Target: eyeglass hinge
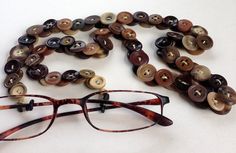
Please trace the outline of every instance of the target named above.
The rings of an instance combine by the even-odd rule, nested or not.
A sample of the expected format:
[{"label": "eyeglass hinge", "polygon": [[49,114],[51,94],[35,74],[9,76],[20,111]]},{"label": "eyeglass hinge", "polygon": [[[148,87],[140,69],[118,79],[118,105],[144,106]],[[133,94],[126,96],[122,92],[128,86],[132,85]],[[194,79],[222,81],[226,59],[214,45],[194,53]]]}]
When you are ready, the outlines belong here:
[{"label": "eyeglass hinge", "polygon": [[106,105],[104,103],[104,101],[106,101],[110,100],[108,99],[110,98],[108,93],[104,93],[103,95],[102,93],[102,100],[105,100],[103,101],[101,101],[100,104],[100,109],[102,113],[104,113],[106,109]]}]

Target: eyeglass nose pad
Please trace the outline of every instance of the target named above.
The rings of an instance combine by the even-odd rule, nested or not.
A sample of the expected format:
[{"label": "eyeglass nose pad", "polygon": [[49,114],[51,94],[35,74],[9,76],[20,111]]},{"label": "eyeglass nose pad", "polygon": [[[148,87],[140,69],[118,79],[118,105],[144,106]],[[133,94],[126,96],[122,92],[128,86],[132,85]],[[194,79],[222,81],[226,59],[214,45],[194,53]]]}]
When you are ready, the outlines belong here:
[{"label": "eyeglass nose pad", "polygon": [[170,101],[169,97],[165,96],[161,96],[160,98],[163,103],[163,106],[166,104],[170,103]]},{"label": "eyeglass nose pad", "polygon": [[[110,99],[110,95],[107,93],[103,93],[101,99],[105,101],[108,101]],[[102,113],[104,113],[106,108],[106,107],[103,101],[101,101],[100,104],[100,109]]]}]

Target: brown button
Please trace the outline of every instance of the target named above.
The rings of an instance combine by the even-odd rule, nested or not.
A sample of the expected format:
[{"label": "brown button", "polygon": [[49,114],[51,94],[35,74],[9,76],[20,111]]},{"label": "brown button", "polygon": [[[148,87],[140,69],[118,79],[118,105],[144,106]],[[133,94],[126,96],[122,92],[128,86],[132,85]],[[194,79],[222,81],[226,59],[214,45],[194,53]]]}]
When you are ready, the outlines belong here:
[{"label": "brown button", "polygon": [[96,41],[100,46],[100,47],[106,51],[109,51],[113,49],[113,44],[111,40],[107,37],[102,36],[98,36],[96,37]]},{"label": "brown button", "polygon": [[148,23],[150,22],[145,22],[147,23],[139,23],[140,26],[146,28],[150,28],[154,26]]},{"label": "brown button", "polygon": [[187,50],[188,53],[192,55],[199,55],[205,52],[205,51],[199,48],[198,49],[193,51],[194,50]]},{"label": "brown button", "polygon": [[130,51],[138,51],[142,50],[142,46],[143,47],[141,42],[137,40],[124,40],[123,43],[126,48]]},{"label": "brown button", "polygon": [[100,28],[102,29],[98,29],[93,32],[93,34],[98,35],[109,35],[111,31],[107,28]]},{"label": "brown button", "polygon": [[56,71],[52,72],[51,72],[46,75],[45,80],[46,83],[51,85],[55,85],[59,83],[60,83],[61,79],[61,73]]},{"label": "brown button", "polygon": [[113,34],[120,35],[123,30],[125,29],[122,24],[118,23],[112,23],[114,24],[110,24],[109,27],[110,30]]},{"label": "brown button", "polygon": [[191,85],[193,86],[189,87],[188,91],[188,95],[191,100],[195,102],[204,102],[206,100],[208,92],[206,88],[200,85]]},{"label": "brown button", "polygon": [[109,54],[109,52],[104,50],[105,49],[100,48],[97,52],[97,53],[93,55],[93,57],[98,58],[104,58],[108,56]]},{"label": "brown button", "polygon": [[58,29],[60,29],[62,31],[70,30],[73,24],[71,20],[66,18],[62,19],[58,21],[57,20],[57,25]]},{"label": "brown button", "polygon": [[6,88],[10,88],[16,84],[20,81],[22,77],[19,77],[21,76],[16,73],[12,73],[12,74],[7,75],[6,79],[4,81],[4,85]]},{"label": "brown button", "polygon": [[199,49],[196,38],[190,35],[185,35],[182,40],[182,43],[185,49],[192,51],[195,51]]},{"label": "brown button", "polygon": [[181,56],[180,55],[179,51],[176,47],[172,46],[171,46],[167,47],[167,48],[163,50],[162,57],[165,62],[169,64],[175,63],[176,59]]},{"label": "brown button", "polygon": [[39,80],[39,83],[43,86],[48,86],[49,85],[45,80],[45,78],[43,78]]},{"label": "brown button", "polygon": [[88,43],[86,47],[83,52],[85,55],[92,55],[96,54],[99,49],[100,51],[100,47],[98,43]]},{"label": "brown button", "polygon": [[86,84],[87,86],[88,87],[92,89],[103,89],[101,88],[105,87],[106,83],[105,78],[104,78],[100,76],[96,76],[95,74],[95,76],[88,80],[88,84]]},{"label": "brown button", "polygon": [[13,60],[9,60],[6,64],[4,68],[5,73],[8,74],[13,73],[17,73],[20,69],[22,65],[22,63],[17,60],[11,59]]},{"label": "brown button", "polygon": [[34,80],[39,80],[43,78],[48,74],[48,70],[47,66],[40,64],[30,67],[26,70],[26,75],[27,73],[28,77]]},{"label": "brown button", "polygon": [[189,58],[185,56],[180,56],[180,57],[176,59],[175,63],[178,68],[182,71],[191,71],[193,69],[194,65],[193,61]]},{"label": "brown button", "polygon": [[138,66],[145,64],[147,64],[149,62],[149,58],[147,54],[143,51],[134,51],[130,54],[129,59],[130,61],[133,65]]},{"label": "brown button", "polygon": [[37,54],[46,56],[51,54],[52,52],[53,54],[53,49],[49,49],[46,45],[38,45],[40,46],[35,46],[37,47],[33,48],[32,53],[36,53]]},{"label": "brown button", "polygon": [[228,86],[223,86],[219,88],[218,91],[219,98],[224,102],[229,105],[231,105],[236,104],[236,94],[235,90]]},{"label": "brown button", "polygon": [[133,29],[126,28],[128,29],[124,29],[121,34],[122,34],[123,38],[127,39],[128,40],[135,40],[136,39],[136,35],[135,31],[131,30]]},{"label": "brown button", "polygon": [[149,18],[148,14],[144,12],[140,11],[136,12],[133,14],[133,16],[135,21],[140,23],[144,23],[148,22]]},{"label": "brown button", "polygon": [[73,45],[75,41],[75,38],[71,36],[63,36],[65,37],[61,38],[60,43],[61,46],[65,47],[69,47]]},{"label": "brown button", "polygon": [[31,66],[39,64],[44,60],[44,56],[42,55],[40,55],[36,53],[34,54],[29,55],[25,61],[25,63],[27,66]]},{"label": "brown button", "polygon": [[150,24],[155,25],[161,24],[163,20],[162,16],[161,16],[157,14],[153,14],[149,16],[149,20],[148,20]]},{"label": "brown button", "polygon": [[44,25],[36,25],[29,27],[26,31],[27,34],[29,35],[36,36],[42,33],[44,29],[43,26]]},{"label": "brown button", "polygon": [[165,69],[162,69],[158,70],[155,74],[155,81],[156,81],[158,85],[165,87],[168,87],[172,85],[174,81],[173,82],[174,78],[173,80],[173,75],[169,70]]},{"label": "brown button", "polygon": [[92,15],[87,17],[86,17],[84,21],[86,25],[87,24],[90,25],[94,25],[98,23],[100,21],[100,17],[96,15]]},{"label": "brown button", "polygon": [[196,41],[197,39],[197,43],[200,48],[204,50],[207,50],[213,47],[213,40],[211,39],[212,38],[206,35],[199,35],[198,37],[197,35]]},{"label": "brown button", "polygon": [[10,56],[12,59],[25,60],[28,56],[30,53],[30,51],[28,47],[23,45],[18,45],[14,47],[13,47],[10,52]]},{"label": "brown button", "polygon": [[208,31],[204,28],[200,26],[196,25],[195,27],[194,25],[191,29],[191,34],[195,35],[193,36],[204,35],[208,35]]},{"label": "brown button", "polygon": [[193,25],[192,22],[186,19],[181,19],[183,20],[179,20],[178,25],[178,30],[181,32],[185,33],[190,31]]},{"label": "brown button", "polygon": [[52,32],[48,30],[49,31],[45,31],[45,30],[38,35],[38,36],[44,38],[49,36],[53,33]]},{"label": "brown button", "polygon": [[76,31],[74,30],[69,29],[71,30],[61,31],[66,35],[71,35],[69,36],[77,34],[79,30]]},{"label": "brown button", "polygon": [[201,65],[195,65],[191,72],[191,74],[195,80],[200,81],[205,81],[211,78],[211,73],[210,69],[205,66]]},{"label": "brown button", "polygon": [[95,76],[95,72],[91,70],[87,69],[84,69],[79,71],[80,76],[81,76],[86,79],[89,79]]},{"label": "brown button", "polygon": [[127,12],[120,12],[117,16],[117,20],[122,24],[127,24],[127,25],[132,23],[133,21],[133,17],[131,13]]},{"label": "brown button", "polygon": [[231,107],[231,106],[226,104],[221,100],[218,98],[218,94],[214,92],[210,92],[209,94],[208,92],[207,99],[208,103],[212,111],[213,111],[218,114],[223,115],[228,113],[229,111],[230,113]]},{"label": "brown button", "polygon": [[111,24],[116,22],[117,18],[115,14],[110,12],[108,12],[101,15],[101,23],[107,25]]},{"label": "brown button", "polygon": [[139,66],[137,70],[137,74],[138,78],[145,82],[148,82],[153,80],[155,76],[156,69],[153,65],[149,64],[144,64],[140,66]]},{"label": "brown button", "polygon": [[9,93],[11,95],[25,95],[27,91],[27,89],[25,85],[19,82],[20,83],[18,83],[12,87],[10,88]]},{"label": "brown button", "polygon": [[76,53],[84,51],[86,47],[86,43],[83,41],[75,41],[71,47],[70,46],[70,51],[74,53]]}]

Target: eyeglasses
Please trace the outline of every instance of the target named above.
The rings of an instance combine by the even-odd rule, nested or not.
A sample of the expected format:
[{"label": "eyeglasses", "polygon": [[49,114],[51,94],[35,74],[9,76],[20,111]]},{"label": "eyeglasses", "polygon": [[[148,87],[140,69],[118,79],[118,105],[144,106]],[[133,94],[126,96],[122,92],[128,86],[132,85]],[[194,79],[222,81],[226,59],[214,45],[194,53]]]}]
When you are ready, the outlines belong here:
[{"label": "eyeglasses", "polygon": [[[101,131],[110,132],[126,132],[144,129],[158,124],[162,126],[167,126],[172,125],[172,121],[163,115],[163,108],[165,104],[169,103],[169,98],[155,93],[142,91],[120,90],[108,90],[92,93],[80,99],[63,99],[59,100],[43,95],[24,95],[20,96],[16,95],[10,96],[4,96],[0,97],[0,118],[1,122],[0,133],[0,141],[11,141],[22,140],[36,137],[46,132],[52,125],[56,118],[79,114],[83,113],[88,123],[94,128]],[[80,105],[82,109],[64,112],[58,112],[59,107],[67,104],[76,105]],[[155,112],[146,108],[152,105],[158,106]],[[22,103],[13,104],[12,102],[22,100]]]}]

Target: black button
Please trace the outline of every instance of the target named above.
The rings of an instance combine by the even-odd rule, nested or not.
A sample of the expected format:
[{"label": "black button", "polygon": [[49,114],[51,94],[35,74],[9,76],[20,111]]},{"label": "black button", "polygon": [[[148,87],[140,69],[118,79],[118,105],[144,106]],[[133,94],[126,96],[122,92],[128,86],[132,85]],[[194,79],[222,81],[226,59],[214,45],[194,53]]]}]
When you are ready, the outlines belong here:
[{"label": "black button", "polygon": [[47,47],[52,49],[56,49],[60,48],[60,38],[54,37],[52,38],[50,38],[46,43],[46,45]]},{"label": "black button", "polygon": [[26,71],[26,73],[31,79],[35,80],[39,80],[43,78],[46,78],[44,77],[48,74],[48,70],[47,66],[40,64],[37,65],[29,67]]},{"label": "black button", "polygon": [[217,90],[222,86],[227,86],[227,84],[228,84],[226,79],[222,76],[218,74],[213,74],[209,80],[208,81],[209,85],[216,90]]},{"label": "black button", "polygon": [[165,48],[172,45],[173,43],[173,42],[170,38],[166,37],[161,37],[159,38],[155,41],[155,43],[156,47],[161,48]]},{"label": "black button", "polygon": [[78,71],[74,70],[69,70],[67,71],[62,74],[62,80],[70,82],[72,81],[76,81],[78,79],[80,75]]},{"label": "black button", "polygon": [[50,19],[48,20],[43,23],[44,29],[45,30],[51,30],[56,26],[57,22],[55,19]]},{"label": "black button", "polygon": [[178,19],[176,17],[172,16],[167,16],[163,19],[163,23],[169,27],[170,29],[175,30],[177,29],[178,23]]},{"label": "black button", "polygon": [[74,20],[73,20],[72,24],[73,24],[71,29],[74,30],[80,30],[84,28],[85,24],[84,20],[82,19],[76,19]]},{"label": "black button", "polygon": [[19,44],[26,45],[27,46],[31,45],[36,42],[36,37],[34,36],[25,35],[21,36],[18,40]]},{"label": "black button", "polygon": [[7,62],[4,68],[5,73],[8,74],[13,73],[17,73],[20,69],[22,65],[22,63],[21,63],[17,60],[11,60]]}]

